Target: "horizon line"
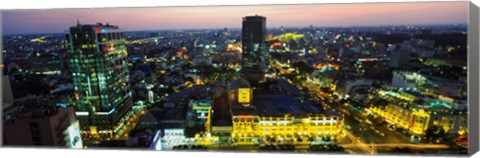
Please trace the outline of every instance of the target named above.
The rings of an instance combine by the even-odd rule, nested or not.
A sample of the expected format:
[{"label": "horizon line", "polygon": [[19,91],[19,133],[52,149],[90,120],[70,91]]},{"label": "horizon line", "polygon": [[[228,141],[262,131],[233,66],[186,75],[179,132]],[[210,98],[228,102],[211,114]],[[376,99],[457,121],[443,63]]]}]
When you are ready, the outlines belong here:
[{"label": "horizon line", "polygon": [[[427,24],[395,24],[373,25],[352,25],[346,26],[348,25],[327,26],[318,26],[312,25],[315,28],[352,28],[361,27],[365,28],[384,27],[406,26],[432,26],[453,25],[470,25],[468,24],[470,23],[467,22],[463,23],[449,23]],[[120,27],[118,28],[121,29],[125,30],[125,32],[129,32],[150,31],[168,31],[189,30],[217,30],[226,28],[231,29],[241,29],[241,27],[227,27],[205,28],[195,28],[173,29],[153,29],[131,30],[127,30]],[[2,33],[3,36],[20,35],[29,35],[50,34],[60,34],[69,29],[66,29],[60,32],[56,32],[34,33]],[[286,26],[280,25],[282,26],[272,27],[266,27],[266,29],[275,29],[283,26],[283,27],[288,29],[291,28],[309,28],[310,26],[311,25],[304,26]],[[119,25],[111,24],[109,25],[113,25],[117,26]],[[88,25],[90,24],[86,24],[84,25]]]}]

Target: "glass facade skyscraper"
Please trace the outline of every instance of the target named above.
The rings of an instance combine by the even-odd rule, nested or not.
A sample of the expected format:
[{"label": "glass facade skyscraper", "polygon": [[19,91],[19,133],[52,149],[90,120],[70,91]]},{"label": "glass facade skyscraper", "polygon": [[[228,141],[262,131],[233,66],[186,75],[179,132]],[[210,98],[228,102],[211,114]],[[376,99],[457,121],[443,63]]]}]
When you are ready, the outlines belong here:
[{"label": "glass facade skyscraper", "polygon": [[266,36],[266,17],[256,15],[254,16],[248,16],[243,18],[242,27],[242,74],[244,79],[251,81],[259,81],[265,79],[264,75],[267,67]]},{"label": "glass facade skyscraper", "polygon": [[76,103],[76,113],[79,120],[83,136],[86,140],[91,139],[108,139],[117,134],[127,121],[133,114],[131,109],[132,105],[132,93],[130,89],[125,35],[124,31],[113,25],[100,23],[93,25],[84,25],[78,24],[70,28],[66,36],[70,50],[69,54],[70,70],[74,87]]}]

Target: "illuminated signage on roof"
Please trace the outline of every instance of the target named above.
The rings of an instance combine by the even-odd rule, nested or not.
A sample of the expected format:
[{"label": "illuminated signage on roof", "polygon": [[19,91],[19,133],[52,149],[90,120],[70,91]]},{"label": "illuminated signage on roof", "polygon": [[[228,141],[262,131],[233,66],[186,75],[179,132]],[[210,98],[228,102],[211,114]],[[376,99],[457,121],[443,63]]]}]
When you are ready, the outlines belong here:
[{"label": "illuminated signage on roof", "polygon": [[115,110],[115,108],[113,108],[108,112],[97,112],[94,114],[99,115],[108,115],[112,114]]},{"label": "illuminated signage on roof", "polygon": [[239,88],[238,91],[238,102],[241,103],[249,103],[251,102],[252,94],[252,90],[249,88]]},{"label": "illuminated signage on roof", "polygon": [[65,103],[57,103],[56,106],[58,107],[67,108],[67,104]]}]

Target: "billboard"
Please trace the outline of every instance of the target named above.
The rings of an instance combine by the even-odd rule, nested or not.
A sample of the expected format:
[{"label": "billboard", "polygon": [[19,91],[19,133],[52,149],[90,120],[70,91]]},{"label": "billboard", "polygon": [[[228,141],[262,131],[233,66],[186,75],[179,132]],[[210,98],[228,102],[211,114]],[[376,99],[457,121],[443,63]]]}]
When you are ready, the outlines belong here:
[{"label": "billboard", "polygon": [[239,88],[238,91],[238,102],[241,103],[250,103],[251,99],[252,99],[251,94],[252,96],[252,90],[249,88]]},{"label": "billboard", "polygon": [[71,148],[83,148],[83,144],[81,139],[80,132],[79,122],[77,121],[76,121],[70,125],[64,132],[65,136],[64,138],[65,138],[66,147]]}]

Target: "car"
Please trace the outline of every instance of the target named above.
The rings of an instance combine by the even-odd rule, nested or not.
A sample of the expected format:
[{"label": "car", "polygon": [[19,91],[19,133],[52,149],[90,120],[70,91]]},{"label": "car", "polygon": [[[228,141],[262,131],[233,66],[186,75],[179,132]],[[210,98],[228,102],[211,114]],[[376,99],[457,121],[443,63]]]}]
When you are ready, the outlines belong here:
[{"label": "car", "polygon": [[377,133],[384,137],[386,135],[382,132],[379,132]]},{"label": "car", "polygon": [[410,138],[410,142],[413,143],[419,144],[421,142],[422,138],[421,137],[416,135],[412,135]]},{"label": "car", "polygon": [[350,125],[346,125],[345,128],[350,130],[351,129],[352,129]]},{"label": "car", "polygon": [[368,124],[372,125],[372,123],[368,118],[365,122]]},{"label": "car", "polygon": [[391,131],[395,131],[396,130],[396,126],[392,125],[387,125],[387,129],[389,129]]}]

